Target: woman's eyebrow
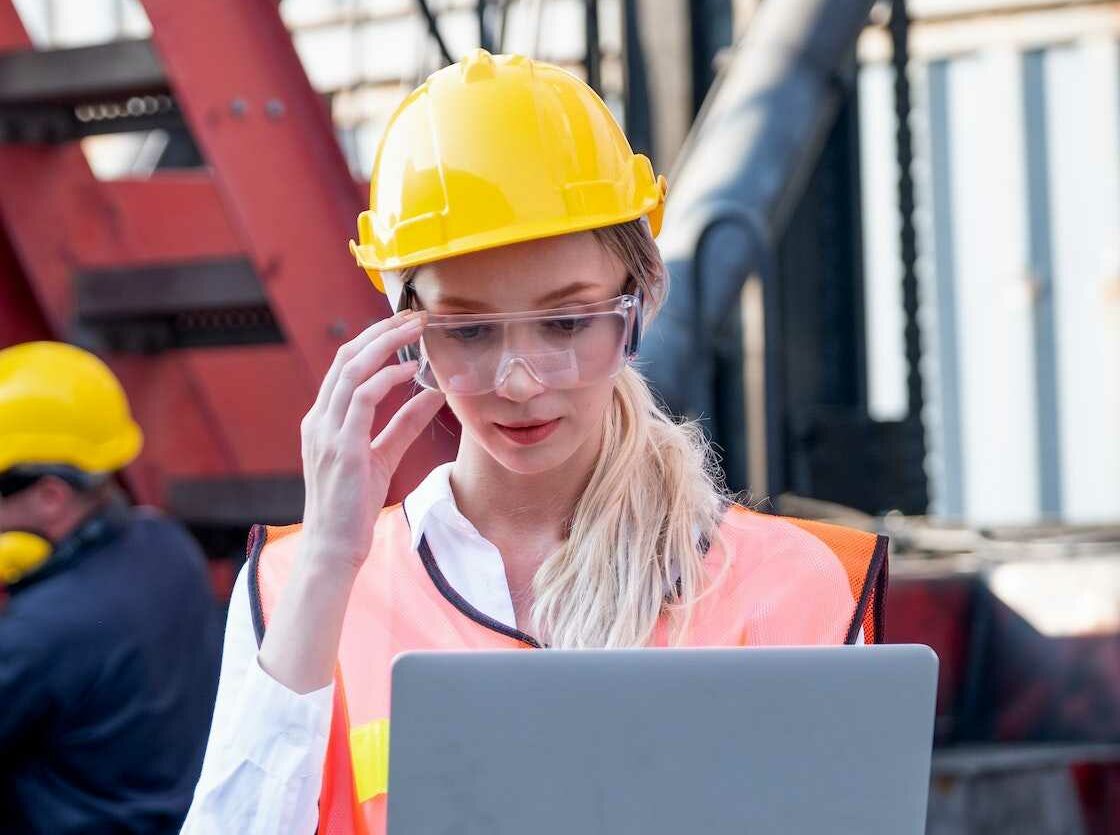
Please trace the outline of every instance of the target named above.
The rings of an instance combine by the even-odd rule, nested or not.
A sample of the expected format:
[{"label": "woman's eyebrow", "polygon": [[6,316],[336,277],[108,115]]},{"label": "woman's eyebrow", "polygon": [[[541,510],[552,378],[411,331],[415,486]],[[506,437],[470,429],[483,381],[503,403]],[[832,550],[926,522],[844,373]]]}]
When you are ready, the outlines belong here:
[{"label": "woman's eyebrow", "polygon": [[536,300],[535,306],[539,309],[547,308],[585,291],[600,291],[601,287],[596,284],[588,282],[575,282],[566,286],[546,294]]},{"label": "woman's eyebrow", "polygon": [[[578,281],[552,291],[538,298],[531,309],[544,309],[556,306],[572,297],[585,292],[597,292],[601,290],[600,286],[594,283]],[[458,312],[488,313],[497,312],[495,308],[484,302],[459,296],[438,294],[432,307],[441,310],[453,309]]]},{"label": "woman's eyebrow", "polygon": [[449,295],[439,295],[435,300],[433,307],[444,309],[451,308],[468,312],[476,312],[481,313],[494,312],[494,308],[483,302],[461,297]]}]

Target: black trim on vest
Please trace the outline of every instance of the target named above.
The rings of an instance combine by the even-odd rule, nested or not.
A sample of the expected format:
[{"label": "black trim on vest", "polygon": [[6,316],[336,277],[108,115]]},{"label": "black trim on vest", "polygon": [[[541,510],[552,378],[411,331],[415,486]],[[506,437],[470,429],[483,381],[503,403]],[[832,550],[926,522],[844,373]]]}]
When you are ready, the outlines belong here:
[{"label": "black trim on vest", "polygon": [[263,525],[258,524],[251,527],[247,544],[247,551],[248,593],[252,623],[258,646],[263,642],[265,631],[265,622],[259,578],[260,558],[267,539],[267,528]]},{"label": "black trim on vest", "polygon": [[874,600],[873,621],[876,634],[876,643],[886,643],[885,630],[885,618],[886,598],[889,582],[888,538],[884,536],[879,536],[880,541],[877,545],[877,551],[881,546],[882,552],[882,566],[876,580],[876,587]]},{"label": "black trim on vest", "polygon": [[541,648],[541,644],[530,635],[501,623],[478,610],[462,597],[448,582],[440,570],[425,537],[422,535],[417,549],[422,563],[434,585],[444,598],[469,619],[491,630],[520,641],[536,648]]},{"label": "black trim on vest", "polygon": [[879,535],[868,568],[855,612],[844,644],[853,645],[858,638],[868,606],[872,606],[872,618],[875,632],[873,643],[879,644],[883,643],[884,600],[887,586],[888,540],[887,536]]}]

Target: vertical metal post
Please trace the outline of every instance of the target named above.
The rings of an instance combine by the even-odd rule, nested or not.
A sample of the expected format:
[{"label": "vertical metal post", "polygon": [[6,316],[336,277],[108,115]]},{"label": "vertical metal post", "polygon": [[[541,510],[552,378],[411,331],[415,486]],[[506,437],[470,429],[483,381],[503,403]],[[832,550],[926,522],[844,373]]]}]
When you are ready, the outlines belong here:
[{"label": "vertical metal post", "polygon": [[654,144],[650,100],[650,87],[647,77],[644,52],[639,25],[639,0],[623,0],[621,12],[623,17],[624,95],[625,106],[624,111],[626,133],[635,152],[643,153],[655,161],[655,167],[658,160]]},{"label": "vertical metal post", "polygon": [[916,268],[917,257],[914,218],[914,183],[912,173],[913,151],[910,123],[911,99],[908,75],[909,55],[908,45],[909,29],[909,18],[906,0],[893,0],[890,28],[893,49],[894,87],[897,132],[896,136],[897,160],[899,175],[900,224],[903,295],[905,322],[905,352],[907,364],[907,392],[909,417],[920,421],[924,402],[920,365],[922,344],[918,315],[918,288]]},{"label": "vertical metal post", "polygon": [[942,475],[937,499],[939,516],[962,518],[966,501],[964,490],[963,413],[959,348],[956,230],[953,200],[953,153],[949,123],[950,105],[950,65],[943,60],[931,64],[928,71],[930,150],[930,168],[938,174],[932,181],[931,200],[933,212],[934,267],[937,282],[937,335],[940,405],[939,440]]},{"label": "vertical metal post", "polygon": [[787,465],[789,457],[786,434],[788,409],[786,386],[785,352],[781,347],[784,343],[782,290],[776,255],[773,251],[765,251],[759,260],[757,271],[761,286],[763,326],[763,363],[762,376],[764,387],[764,434],[766,441],[766,459],[763,465],[766,473],[765,490],[768,497],[780,495],[788,489],[788,474]]},{"label": "vertical metal post", "polygon": [[716,60],[719,53],[733,44],[733,12],[731,0],[688,0],[688,15],[690,22],[692,109],[694,115],[699,114],[709,90],[716,79]]},{"label": "vertical metal post", "polygon": [[489,35],[486,18],[487,16],[488,0],[477,0],[476,8],[479,33],[479,44],[480,48],[488,51],[492,51],[492,46]]},{"label": "vertical metal post", "polygon": [[919,447],[915,460],[923,463],[926,453],[923,418],[924,395],[921,371],[922,341],[918,313],[919,309],[916,234],[914,222],[915,200],[913,174],[913,144],[910,123],[911,97],[908,73],[909,63],[909,36],[910,22],[906,0],[893,0],[890,24],[896,117],[896,150],[899,179],[898,183],[902,272],[902,290],[904,314],[904,346],[907,368],[907,386],[908,420],[918,427],[914,437]]},{"label": "vertical metal post", "polygon": [[1027,184],[1030,233],[1029,239],[1031,268],[1036,287],[1036,297],[1034,306],[1035,382],[1037,409],[1037,449],[1039,473],[1039,509],[1046,518],[1059,519],[1062,513],[1061,417],[1058,372],[1057,347],[1058,333],[1055,319],[1053,239],[1049,169],[1051,152],[1049,147],[1047,117],[1046,52],[1037,50],[1026,54],[1023,60],[1025,143],[1027,162]]},{"label": "vertical metal post", "polygon": [[599,26],[599,5],[598,0],[585,0],[585,56],[584,60],[587,84],[598,94],[602,95],[601,82],[601,64]]},{"label": "vertical metal post", "polygon": [[494,39],[494,43],[498,52],[505,52],[506,36],[508,27],[510,6],[510,0],[499,0],[499,5],[497,13],[497,27]]}]

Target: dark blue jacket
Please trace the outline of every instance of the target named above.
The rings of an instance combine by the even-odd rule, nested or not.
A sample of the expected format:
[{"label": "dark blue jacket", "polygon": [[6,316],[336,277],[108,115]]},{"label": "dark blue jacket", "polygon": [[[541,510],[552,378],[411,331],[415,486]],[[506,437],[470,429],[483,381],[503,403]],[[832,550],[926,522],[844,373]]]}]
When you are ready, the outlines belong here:
[{"label": "dark blue jacket", "polygon": [[221,644],[220,623],[200,549],[180,526],[152,512],[115,507],[83,527],[80,535],[61,545],[44,568],[9,590],[10,598],[0,605],[0,834],[104,835],[177,832],[188,808],[201,765],[216,690]]}]

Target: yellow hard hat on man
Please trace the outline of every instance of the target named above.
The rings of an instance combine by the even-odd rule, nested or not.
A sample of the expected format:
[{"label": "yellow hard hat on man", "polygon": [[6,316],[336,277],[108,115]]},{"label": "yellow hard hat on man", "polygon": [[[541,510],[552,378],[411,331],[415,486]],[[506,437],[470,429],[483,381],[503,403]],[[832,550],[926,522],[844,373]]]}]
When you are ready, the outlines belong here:
[{"label": "yellow hard hat on man", "polygon": [[19,467],[50,466],[68,467],[87,473],[109,473],[121,469],[136,458],[143,444],[142,432],[133,419],[122,386],[107,366],[91,353],[67,344],[52,342],[31,342],[0,350],[0,473]]},{"label": "yellow hard hat on man", "polygon": [[608,226],[647,216],[654,236],[659,230],[666,189],[666,179],[656,176],[648,157],[635,153],[604,102],[583,82],[563,69],[516,55],[493,55],[479,49],[461,61],[434,74],[402,103],[387,125],[373,166],[369,210],[358,216],[359,243],[351,242],[351,251],[379,290],[385,291],[378,271],[395,270],[503,245]]}]

